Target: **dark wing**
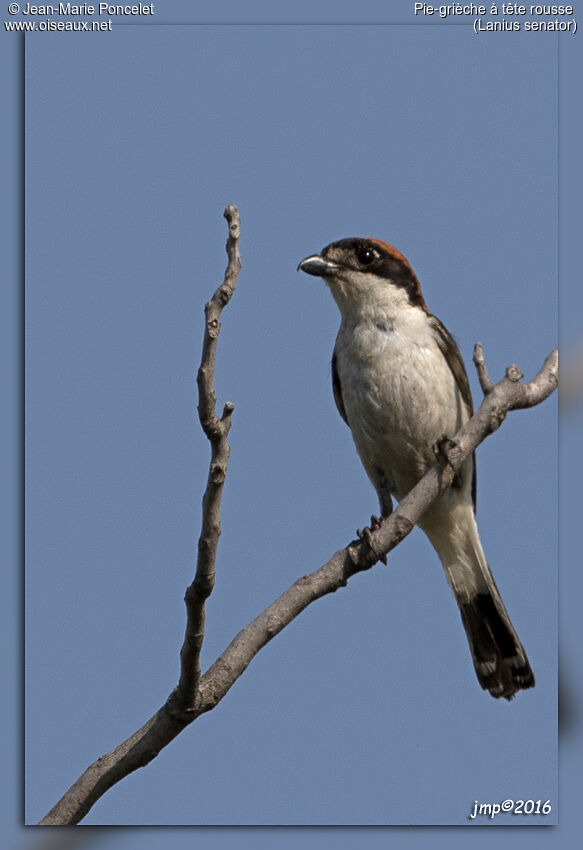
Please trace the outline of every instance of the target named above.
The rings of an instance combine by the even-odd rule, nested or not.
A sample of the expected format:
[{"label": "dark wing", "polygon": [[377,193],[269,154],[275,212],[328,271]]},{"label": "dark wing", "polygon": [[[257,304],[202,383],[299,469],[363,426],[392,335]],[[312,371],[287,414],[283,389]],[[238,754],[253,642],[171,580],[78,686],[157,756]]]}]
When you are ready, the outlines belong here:
[{"label": "dark wing", "polygon": [[[462,399],[471,418],[473,414],[473,405],[467,373],[460,351],[454,339],[439,319],[431,314],[430,321],[438,345],[445,358],[454,377]],[[472,496],[475,512],[477,497],[477,483],[475,453],[473,459]]]},{"label": "dark wing", "polygon": [[337,366],[337,360],[336,351],[334,350],[332,358],[332,384],[334,399],[339,413],[348,426],[348,422],[342,396],[342,392]]},{"label": "dark wing", "polygon": [[455,379],[462,398],[466,406],[470,416],[473,414],[473,405],[469,383],[466,371],[461,354],[457,345],[453,338],[441,321],[432,315],[430,321],[439,347],[442,352]]}]

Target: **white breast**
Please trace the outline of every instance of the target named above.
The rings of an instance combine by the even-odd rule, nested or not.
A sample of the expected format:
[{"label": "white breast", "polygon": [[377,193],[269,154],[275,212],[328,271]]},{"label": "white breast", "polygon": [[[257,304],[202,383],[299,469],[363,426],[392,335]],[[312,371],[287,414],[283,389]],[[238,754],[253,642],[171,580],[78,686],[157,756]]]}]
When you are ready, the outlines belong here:
[{"label": "white breast", "polygon": [[336,348],[337,366],[347,417],[358,452],[370,476],[373,468],[381,471],[391,484],[398,499],[409,491],[435,460],[432,447],[442,435],[453,436],[467,417],[454,377],[435,339],[425,312],[419,308],[410,308],[395,315],[385,314],[360,318],[355,322],[344,319],[338,334]]}]

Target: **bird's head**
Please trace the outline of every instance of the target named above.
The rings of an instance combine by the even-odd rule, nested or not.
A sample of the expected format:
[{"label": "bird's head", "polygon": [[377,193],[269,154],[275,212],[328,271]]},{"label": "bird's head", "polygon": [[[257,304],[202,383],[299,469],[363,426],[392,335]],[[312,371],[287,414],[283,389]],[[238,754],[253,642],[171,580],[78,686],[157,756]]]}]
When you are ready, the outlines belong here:
[{"label": "bird's head", "polygon": [[340,240],[327,245],[319,254],[308,256],[299,263],[298,269],[312,275],[322,277],[329,286],[342,314],[346,315],[358,310],[374,309],[375,306],[395,309],[408,305],[426,309],[419,281],[405,256],[390,244],[373,238],[352,237]]}]

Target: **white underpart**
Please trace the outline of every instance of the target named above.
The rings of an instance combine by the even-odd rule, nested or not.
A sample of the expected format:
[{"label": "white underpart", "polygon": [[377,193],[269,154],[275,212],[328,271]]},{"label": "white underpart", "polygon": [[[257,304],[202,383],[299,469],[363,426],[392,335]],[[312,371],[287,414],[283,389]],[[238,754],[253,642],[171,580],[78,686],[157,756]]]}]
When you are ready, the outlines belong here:
[{"label": "white underpart", "polygon": [[[359,456],[373,484],[378,492],[384,475],[397,499],[402,499],[435,461],[433,446],[443,435],[453,437],[469,416],[453,374],[438,345],[425,310],[409,305],[406,292],[382,279],[352,273],[350,284],[331,280],[329,285],[343,316],[336,344],[336,356],[344,406]],[[437,552],[453,590],[460,599],[468,599],[477,592],[488,588],[490,573],[481,545],[474,516],[471,492],[473,461],[469,458],[461,474],[462,486],[450,489],[435,501],[419,523]]]}]

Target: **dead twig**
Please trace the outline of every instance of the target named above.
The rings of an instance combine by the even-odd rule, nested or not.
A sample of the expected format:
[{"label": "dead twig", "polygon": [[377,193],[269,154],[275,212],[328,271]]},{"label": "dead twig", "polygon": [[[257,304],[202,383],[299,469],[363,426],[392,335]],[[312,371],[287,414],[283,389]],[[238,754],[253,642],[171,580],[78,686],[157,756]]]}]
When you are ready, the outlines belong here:
[{"label": "dead twig", "polygon": [[175,717],[187,716],[195,711],[201,674],[200,657],[204,637],[205,621],[205,603],[214,589],[218,543],[221,532],[220,519],[221,500],[227,473],[230,449],[227,439],[230,429],[234,404],[227,402],[219,419],[216,413],[216,395],[214,385],[215,365],[222,310],[229,302],[235,290],[241,265],[238,243],[240,232],[240,217],[236,207],[230,204],[223,212],[230,228],[226,247],[228,263],[223,282],[205,307],[205,329],[201,362],[197,377],[199,401],[198,410],[200,424],[211,445],[211,457],[207,482],[202,504],[202,525],[198,545],[198,554],[195,576],[185,595],[187,622],[184,640],[180,655],[181,668],[178,686],[168,700],[166,708]]}]

